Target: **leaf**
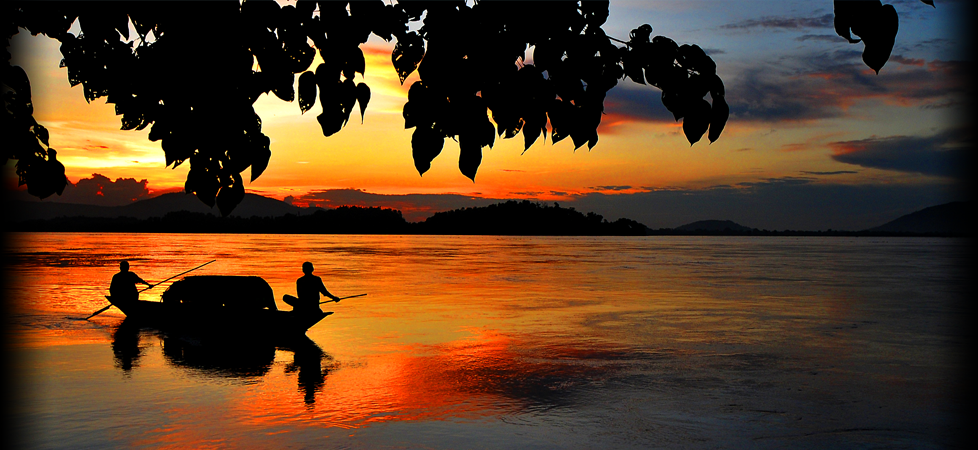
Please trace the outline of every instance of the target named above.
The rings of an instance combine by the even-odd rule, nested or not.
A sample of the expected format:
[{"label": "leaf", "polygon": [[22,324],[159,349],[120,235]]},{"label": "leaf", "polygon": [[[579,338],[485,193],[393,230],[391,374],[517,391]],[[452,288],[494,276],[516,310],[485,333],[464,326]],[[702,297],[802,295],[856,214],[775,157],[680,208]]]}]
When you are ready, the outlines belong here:
[{"label": "leaf", "polygon": [[145,127],[146,122],[144,117],[142,113],[137,111],[132,112],[127,112],[123,115],[122,122],[121,130],[132,130],[137,129],[141,127]]},{"label": "leaf", "polygon": [[354,73],[359,73],[364,76],[365,68],[365,59],[362,51],[358,46],[348,52],[344,68],[344,76],[352,79]]},{"label": "leaf", "polygon": [[245,192],[240,174],[232,172],[231,177],[233,181],[231,185],[222,186],[217,194],[216,200],[216,204],[223,217],[227,217],[244,198]]},{"label": "leaf", "polygon": [[325,109],[321,114],[317,116],[317,120],[320,124],[325,137],[328,137],[341,130],[345,121],[346,117],[341,110],[330,108],[329,110]]},{"label": "leaf", "polygon": [[252,157],[253,157],[251,165],[251,176],[250,181],[253,182],[262,174],[267,167],[271,156],[270,145],[270,139],[262,133],[253,145],[255,146]]},{"label": "leaf", "polygon": [[685,107],[682,96],[675,91],[670,90],[670,91],[663,90],[661,98],[663,104],[669,111],[673,113],[676,121],[679,121],[685,114]]},{"label": "leaf", "polygon": [[[161,146],[165,154],[166,167],[173,163],[175,167],[187,159],[193,157],[195,149],[188,140],[182,138],[180,134],[173,133],[164,137]],[[156,124],[152,129],[156,130]]]},{"label": "leaf", "polygon": [[547,113],[551,126],[551,140],[553,145],[570,135],[570,131],[573,127],[570,108],[573,108],[569,103],[561,100],[553,100]]},{"label": "leaf", "polygon": [[629,44],[646,43],[650,42],[650,36],[653,31],[653,27],[648,24],[644,24],[639,27],[635,29],[631,30]]},{"label": "leaf", "polygon": [[348,78],[338,85],[339,104],[344,117],[343,126],[347,123],[357,100],[357,94],[358,94],[356,86],[352,80]]},{"label": "leaf", "polygon": [[44,145],[49,147],[49,133],[47,129],[43,126],[39,124],[33,125],[33,130],[35,135]]},{"label": "leaf", "polygon": [[195,167],[192,160],[190,173],[188,171],[187,179],[185,183],[185,192],[193,194],[206,205],[213,207],[215,203],[215,198],[217,193],[220,188],[217,177],[201,167]]},{"label": "leaf", "polygon": [[858,6],[854,4],[857,2],[841,0],[834,0],[834,27],[837,34],[845,39],[850,43],[857,43],[861,40],[853,38],[850,32],[856,15]]},{"label": "leaf", "polygon": [[683,45],[678,48],[677,60],[685,69],[692,70],[704,75],[715,74],[716,70],[716,63],[697,45]]},{"label": "leaf", "polygon": [[431,161],[441,153],[444,143],[444,138],[432,129],[428,127],[417,127],[412,136],[412,154],[416,168],[421,176],[430,169]]},{"label": "leaf", "polygon": [[371,97],[371,92],[369,87],[364,83],[359,83],[356,87],[356,98],[360,108],[361,116],[361,123],[363,123],[365,112],[366,109]]},{"label": "leaf", "polygon": [[525,123],[522,132],[524,136],[524,141],[525,145],[524,152],[529,149],[539,136],[546,133],[546,128],[547,118],[546,113],[540,110],[537,110],[530,113],[526,113],[524,116]]},{"label": "leaf", "polygon": [[705,99],[698,99],[689,103],[686,108],[686,113],[683,122],[683,132],[691,146],[699,141],[708,128],[710,123],[710,118],[711,106]]},{"label": "leaf", "polygon": [[402,85],[407,77],[417,69],[425,53],[424,42],[420,35],[415,32],[411,32],[399,37],[392,53],[392,62],[398,75]]},{"label": "leaf", "polygon": [[570,135],[574,144],[576,150],[585,144],[589,144],[589,149],[593,147],[597,141],[597,127],[599,127],[601,112],[596,108],[579,107],[581,108],[573,108],[573,126],[570,131]]},{"label": "leaf", "polygon": [[469,178],[474,182],[477,171],[482,161],[482,145],[480,144],[478,136],[474,136],[470,133],[464,133],[459,136],[459,144],[460,150],[459,163],[459,168],[463,175]]},{"label": "leaf", "polygon": [[622,62],[625,76],[632,80],[634,82],[640,84],[646,84],[645,77],[643,70],[643,64],[640,57],[636,51],[632,50],[623,51]]},{"label": "leaf", "polygon": [[722,81],[718,75],[714,74],[707,77],[707,83],[709,86],[709,91],[712,97],[714,98],[725,95],[724,86]]},{"label": "leaf", "polygon": [[864,62],[878,74],[887,61],[892,51],[899,25],[899,20],[895,8],[891,5],[883,5],[870,20],[866,23],[867,29],[862,36],[865,46],[862,58]]},{"label": "leaf", "polygon": [[609,15],[609,1],[605,0],[601,1],[591,0],[581,0],[581,10],[588,25],[588,30],[593,32],[593,29],[600,29],[599,27],[605,23]]},{"label": "leaf", "polygon": [[298,83],[298,101],[300,109],[303,114],[311,109],[314,105],[316,100],[317,92],[316,77],[314,73],[310,71],[306,71],[299,76]]},{"label": "leaf", "polygon": [[711,143],[715,142],[719,137],[723,130],[729,116],[729,107],[725,101],[723,95],[719,96],[713,97],[713,102],[710,113],[710,118],[709,133],[708,137]]}]

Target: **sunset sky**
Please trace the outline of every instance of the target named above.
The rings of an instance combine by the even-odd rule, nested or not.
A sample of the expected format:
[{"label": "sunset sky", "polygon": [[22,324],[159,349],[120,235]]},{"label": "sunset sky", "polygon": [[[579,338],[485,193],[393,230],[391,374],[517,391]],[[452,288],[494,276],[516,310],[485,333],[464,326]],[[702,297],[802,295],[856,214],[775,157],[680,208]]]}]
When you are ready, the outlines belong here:
[{"label": "sunset sky", "polygon": [[[457,170],[458,144],[450,140],[422,178],[413,166],[410,130],[404,130],[401,112],[409,85],[419,78],[416,72],[401,85],[391,64],[392,45],[374,36],[363,47],[367,65],[364,79],[373,93],[363,124],[354,119],[338,134],[324,138],[316,119],[321,105],[302,115],[296,102],[287,103],[268,93],[255,104],[272,144],[272,158],[263,176],[247,185],[248,192],[283,199],[290,196],[296,204],[392,206],[402,210],[409,220],[421,220],[433,211],[488,204],[503,199],[531,199],[603,214],[607,219],[629,217],[654,228],[678,226],[699,219],[730,219],[747,226],[770,229],[864,229],[929,206],[967,199],[962,183],[969,140],[963,135],[972,92],[965,70],[972,65],[962,17],[970,17],[968,1],[937,0],[935,9],[916,0],[891,1],[901,18],[894,52],[878,76],[860,60],[863,44],[849,44],[833,31],[832,1],[612,1],[606,34],[626,41],[630,30],[648,22],[654,34],[701,46],[717,63],[732,113],[721,139],[710,145],[705,138],[691,148],[671,114],[662,106],[658,89],[624,80],[608,94],[597,147],[574,150],[569,138],[553,146],[548,135],[523,154],[523,139],[500,140],[485,153],[474,184]],[[160,143],[147,140],[148,131],[120,131],[120,119],[102,98],[87,105],[80,86],[69,86],[57,41],[22,31],[13,39],[14,64],[23,66],[31,78],[36,119],[50,130],[52,142],[72,184],[99,174],[130,189],[125,195],[138,198],[182,189],[189,165],[166,169]],[[5,188],[17,186],[12,162],[3,167]]]}]

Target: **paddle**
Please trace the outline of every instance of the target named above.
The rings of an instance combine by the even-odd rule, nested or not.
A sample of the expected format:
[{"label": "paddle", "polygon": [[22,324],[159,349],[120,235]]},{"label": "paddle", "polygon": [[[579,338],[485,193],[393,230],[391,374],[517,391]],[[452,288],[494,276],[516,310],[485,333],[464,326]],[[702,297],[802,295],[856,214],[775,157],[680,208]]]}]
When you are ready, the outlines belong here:
[{"label": "paddle", "polygon": [[[194,268],[181,273],[170,277],[155,284],[152,284],[146,288],[138,291],[140,293],[150,289],[172,279],[198,269],[216,261],[217,260],[212,260],[208,262]],[[113,304],[111,304],[95,312],[82,320],[87,320],[105,311],[110,308]]]},{"label": "paddle", "polygon": [[334,300],[329,300],[320,302],[320,304],[331,302],[337,302],[340,300],[365,296],[368,295],[365,293],[361,294],[344,297]]}]

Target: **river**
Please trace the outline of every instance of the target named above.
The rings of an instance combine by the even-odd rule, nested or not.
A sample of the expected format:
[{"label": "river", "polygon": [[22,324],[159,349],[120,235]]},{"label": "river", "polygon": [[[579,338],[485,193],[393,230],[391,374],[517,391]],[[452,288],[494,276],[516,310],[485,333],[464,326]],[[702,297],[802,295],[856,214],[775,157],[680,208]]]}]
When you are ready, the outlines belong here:
[{"label": "river", "polygon": [[[16,421],[7,425],[18,448],[779,448],[946,448],[965,431],[966,313],[966,239],[798,237],[572,237],[11,233],[6,236],[7,382]],[[148,328],[123,326],[123,315],[115,307],[87,321],[79,319],[107,305],[103,295],[122,258],[143,278],[153,283],[213,259],[217,261],[192,274],[259,275],[270,283],[283,310],[282,294],[294,294],[301,263],[310,260],[334,295],[368,295],[325,305],[334,313],[308,331],[309,342],[289,347],[257,344],[231,336],[219,345]],[[157,301],[169,282],[141,294],[142,299]]]}]

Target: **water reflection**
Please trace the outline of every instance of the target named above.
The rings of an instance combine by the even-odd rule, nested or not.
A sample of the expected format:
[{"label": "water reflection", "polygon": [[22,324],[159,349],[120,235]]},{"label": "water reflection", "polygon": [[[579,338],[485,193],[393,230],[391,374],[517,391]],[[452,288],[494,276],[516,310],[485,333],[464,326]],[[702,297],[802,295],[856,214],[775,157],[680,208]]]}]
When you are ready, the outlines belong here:
[{"label": "water reflection", "polygon": [[[133,235],[109,244],[98,234],[19,234],[12,252],[11,316],[21,358],[26,432],[38,448],[406,448],[423,442],[435,448],[567,448],[755,448],[950,447],[955,428],[964,340],[953,326],[962,309],[954,300],[968,280],[951,259],[964,245],[950,240],[710,239],[610,239],[451,237],[226,235],[216,251],[213,235]],[[259,274],[280,294],[295,292],[296,261],[338,261],[316,265],[336,293],[371,292],[368,297],[335,305],[337,314],[308,331],[310,340],[289,344],[205,343],[131,325],[114,309],[89,321],[67,320],[103,308],[105,290],[119,258],[153,253],[139,264],[141,277],[157,280],[212,258],[207,274]],[[163,285],[140,296],[158,300]],[[328,355],[313,342],[330,345]]]},{"label": "water reflection", "polygon": [[333,358],[306,336],[279,342],[266,340],[231,340],[210,337],[206,338],[169,332],[145,327],[130,319],[125,319],[113,333],[112,347],[115,366],[128,375],[137,368],[149,345],[140,342],[143,338],[151,336],[159,339],[163,358],[168,365],[186,369],[192,374],[212,378],[226,378],[247,380],[262,378],[269,374],[274,363],[277,350],[292,352],[292,361],[285,365],[285,373],[297,373],[299,391],[303,394],[304,402],[308,405],[315,403],[317,393],[321,392],[330,371],[334,366]]}]

